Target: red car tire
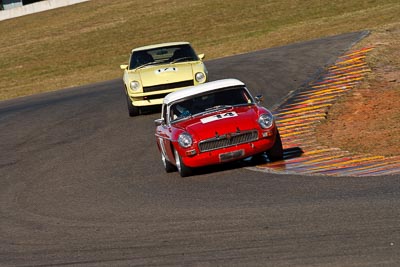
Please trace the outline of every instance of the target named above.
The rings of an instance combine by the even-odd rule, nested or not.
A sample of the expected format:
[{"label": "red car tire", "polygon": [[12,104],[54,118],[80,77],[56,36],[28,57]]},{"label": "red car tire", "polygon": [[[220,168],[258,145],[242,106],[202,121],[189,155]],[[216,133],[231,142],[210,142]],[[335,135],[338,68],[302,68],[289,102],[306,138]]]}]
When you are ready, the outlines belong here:
[{"label": "red car tire", "polygon": [[277,131],[274,146],[273,144],[272,148],[267,151],[266,152],[267,155],[269,160],[272,162],[274,161],[278,161],[283,159],[283,150],[281,138],[278,130]]},{"label": "red car tire", "polygon": [[174,153],[176,162],[176,166],[181,177],[186,177],[191,175],[192,173],[192,169],[184,164],[178,152],[174,148]]},{"label": "red car tire", "polygon": [[164,167],[166,172],[168,173],[176,171],[177,168],[170,162],[166,159],[163,153],[161,153],[161,156],[163,164]]}]

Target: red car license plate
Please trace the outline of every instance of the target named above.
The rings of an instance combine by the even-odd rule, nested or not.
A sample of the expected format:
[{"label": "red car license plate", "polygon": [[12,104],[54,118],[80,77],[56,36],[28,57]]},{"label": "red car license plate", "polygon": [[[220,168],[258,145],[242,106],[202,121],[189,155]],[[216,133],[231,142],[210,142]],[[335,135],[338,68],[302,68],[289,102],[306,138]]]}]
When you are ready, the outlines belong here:
[{"label": "red car license plate", "polygon": [[242,157],[244,154],[244,150],[242,149],[243,150],[238,150],[226,153],[223,153],[219,154],[219,158],[220,162],[223,162],[231,160]]}]

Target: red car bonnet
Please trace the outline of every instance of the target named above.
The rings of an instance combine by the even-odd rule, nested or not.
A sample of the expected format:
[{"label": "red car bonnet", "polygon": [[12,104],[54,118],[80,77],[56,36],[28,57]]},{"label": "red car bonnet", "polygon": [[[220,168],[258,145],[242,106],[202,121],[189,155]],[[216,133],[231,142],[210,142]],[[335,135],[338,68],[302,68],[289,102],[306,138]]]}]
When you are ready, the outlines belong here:
[{"label": "red car bonnet", "polygon": [[[237,132],[238,130],[243,131],[260,128],[258,122],[259,112],[259,108],[255,105],[248,106],[236,107],[229,109],[223,109],[218,111],[197,116],[173,124],[174,127],[183,129],[189,133],[195,138],[205,139],[215,137],[218,132],[218,135],[223,135],[227,133]],[[217,118],[218,115],[223,115]]]}]

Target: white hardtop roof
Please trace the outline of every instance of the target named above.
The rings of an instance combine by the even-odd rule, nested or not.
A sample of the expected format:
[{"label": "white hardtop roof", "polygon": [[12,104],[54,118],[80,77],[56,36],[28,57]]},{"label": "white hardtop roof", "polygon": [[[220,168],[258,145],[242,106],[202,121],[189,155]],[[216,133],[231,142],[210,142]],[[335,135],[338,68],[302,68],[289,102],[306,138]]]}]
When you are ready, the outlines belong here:
[{"label": "white hardtop roof", "polygon": [[201,94],[206,92],[213,91],[225,88],[237,86],[242,86],[246,85],[242,82],[236,79],[223,79],[221,80],[213,81],[198,85],[185,88],[171,93],[166,96],[163,101],[164,104],[168,104],[176,101],[190,96],[195,95]]},{"label": "white hardtop roof", "polygon": [[156,48],[167,47],[171,46],[180,45],[191,44],[188,42],[167,42],[169,43],[164,43],[149,45],[132,49],[132,53],[136,51],[148,50]]}]

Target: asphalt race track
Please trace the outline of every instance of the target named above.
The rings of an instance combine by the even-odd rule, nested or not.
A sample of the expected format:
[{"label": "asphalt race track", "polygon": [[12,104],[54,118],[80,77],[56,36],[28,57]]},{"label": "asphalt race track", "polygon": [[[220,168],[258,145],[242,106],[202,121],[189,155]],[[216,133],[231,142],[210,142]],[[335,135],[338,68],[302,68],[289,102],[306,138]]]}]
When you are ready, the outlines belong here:
[{"label": "asphalt race track", "polygon": [[[194,176],[183,179],[176,173],[165,174],[155,143],[153,120],[159,117],[157,110],[135,118],[128,117],[121,79],[86,86],[0,102],[0,266],[400,266],[400,177],[396,175],[379,177],[342,177],[287,175],[251,171],[238,163],[201,170]],[[206,62],[212,79],[232,77],[242,79],[255,94],[264,94],[266,106],[270,108],[279,104],[291,93],[313,79],[367,33],[358,32],[295,44]]]}]

